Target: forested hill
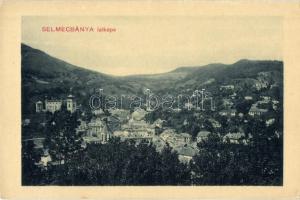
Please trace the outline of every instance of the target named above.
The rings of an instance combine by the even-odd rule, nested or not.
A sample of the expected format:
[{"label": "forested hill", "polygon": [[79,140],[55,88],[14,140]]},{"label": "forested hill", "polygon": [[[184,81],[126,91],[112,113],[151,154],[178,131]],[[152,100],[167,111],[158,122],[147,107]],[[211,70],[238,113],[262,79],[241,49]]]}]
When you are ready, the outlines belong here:
[{"label": "forested hill", "polygon": [[64,61],[51,56],[44,52],[30,47],[21,43],[22,63],[22,105],[25,113],[30,112],[34,109],[34,102],[45,97],[61,98],[68,94],[71,87],[79,102],[85,104],[89,96],[96,88],[102,88],[108,94],[119,95],[123,94],[128,95],[141,95],[148,88],[155,92],[162,94],[167,93],[175,93],[202,88],[216,88],[224,84],[257,84],[262,78],[270,83],[279,85],[283,83],[283,62],[279,61],[263,61],[241,60],[233,64],[228,65],[216,63],[203,66],[188,67],[180,67],[170,72],[166,73],[150,75],[137,75],[121,77],[113,76],[90,70],[70,64]]}]

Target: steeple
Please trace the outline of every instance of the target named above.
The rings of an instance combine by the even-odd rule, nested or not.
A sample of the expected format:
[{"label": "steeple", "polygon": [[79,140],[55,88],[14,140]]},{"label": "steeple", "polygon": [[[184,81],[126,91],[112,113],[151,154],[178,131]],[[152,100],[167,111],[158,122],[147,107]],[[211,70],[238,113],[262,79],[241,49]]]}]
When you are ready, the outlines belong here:
[{"label": "steeple", "polygon": [[71,112],[72,113],[76,111],[76,102],[73,95],[72,94],[72,86],[70,89],[70,93],[67,98],[67,110]]}]

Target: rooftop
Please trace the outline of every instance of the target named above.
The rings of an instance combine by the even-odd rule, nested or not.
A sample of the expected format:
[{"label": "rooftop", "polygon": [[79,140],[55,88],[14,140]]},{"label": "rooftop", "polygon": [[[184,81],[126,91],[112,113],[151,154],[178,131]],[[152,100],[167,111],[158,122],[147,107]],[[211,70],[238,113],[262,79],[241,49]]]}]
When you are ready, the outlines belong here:
[{"label": "rooftop", "polygon": [[197,135],[197,137],[206,137],[212,132],[206,131],[200,131]]}]

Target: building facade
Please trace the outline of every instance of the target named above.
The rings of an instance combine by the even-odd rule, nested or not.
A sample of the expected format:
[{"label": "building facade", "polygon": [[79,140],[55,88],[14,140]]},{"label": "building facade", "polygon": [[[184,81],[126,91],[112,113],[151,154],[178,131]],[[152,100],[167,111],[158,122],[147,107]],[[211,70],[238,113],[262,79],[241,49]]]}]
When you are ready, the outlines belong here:
[{"label": "building facade", "polygon": [[46,99],[44,102],[44,103],[41,101],[36,102],[35,106],[36,110],[36,113],[46,112],[50,112],[53,113],[60,110],[63,104],[65,104],[67,108],[67,110],[73,113],[76,111],[77,107],[76,101],[73,95],[69,95],[66,100],[58,100],[60,99],[50,100]]}]

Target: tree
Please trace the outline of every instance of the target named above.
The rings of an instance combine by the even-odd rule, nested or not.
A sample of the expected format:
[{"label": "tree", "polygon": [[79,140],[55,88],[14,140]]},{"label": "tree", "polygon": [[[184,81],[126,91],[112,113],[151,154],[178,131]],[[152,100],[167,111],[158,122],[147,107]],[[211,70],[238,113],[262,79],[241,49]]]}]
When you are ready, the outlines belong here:
[{"label": "tree", "polygon": [[249,111],[252,105],[252,102],[251,101],[243,100],[242,101],[237,103],[236,105],[237,113],[243,113],[244,115],[248,114]]},{"label": "tree", "polygon": [[161,180],[157,183],[160,185],[189,185],[190,183],[190,170],[187,165],[184,164],[179,161],[177,153],[172,151],[172,149],[167,143],[167,146],[162,150],[161,155],[161,160],[160,167],[159,165],[161,176]]},{"label": "tree", "polygon": [[53,162],[58,162],[59,166],[57,172],[54,176],[64,177],[68,170],[72,168],[72,165],[68,165],[67,162],[75,165],[77,164],[72,162],[75,158],[75,157],[80,155],[80,153],[83,149],[81,145],[82,145],[82,138],[80,134],[76,132],[76,128],[79,124],[77,118],[76,113],[72,113],[68,112],[64,106],[62,109],[54,113],[51,120],[48,121],[46,131],[46,138],[44,144],[45,148],[48,148]]},{"label": "tree", "polygon": [[40,159],[38,156],[38,155],[34,150],[34,144],[32,140],[30,140],[30,141],[22,143],[22,184],[25,185],[34,185],[38,183],[37,180],[39,180],[41,173],[41,172],[36,163],[38,163]]}]

